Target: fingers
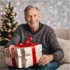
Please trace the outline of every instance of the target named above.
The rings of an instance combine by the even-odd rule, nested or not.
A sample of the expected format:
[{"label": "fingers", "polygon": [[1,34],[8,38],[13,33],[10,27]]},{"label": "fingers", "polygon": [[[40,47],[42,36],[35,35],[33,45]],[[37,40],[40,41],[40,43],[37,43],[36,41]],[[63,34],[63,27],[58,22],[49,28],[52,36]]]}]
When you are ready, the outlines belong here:
[{"label": "fingers", "polygon": [[38,66],[41,66],[49,63],[49,60],[48,55],[43,55],[39,61],[38,64]]},{"label": "fingers", "polygon": [[11,49],[15,46],[14,45],[10,45],[9,48],[6,49],[6,51],[7,57],[14,58],[15,54],[14,49]]},{"label": "fingers", "polygon": [[43,55],[38,62],[38,63],[42,63],[45,57],[44,55]]},{"label": "fingers", "polygon": [[15,57],[15,53],[13,48],[11,51],[11,55],[13,59]]},{"label": "fingers", "polygon": [[11,51],[14,46],[15,45],[10,45],[9,47],[9,51],[12,56],[12,52]]},{"label": "fingers", "polygon": [[10,52],[9,54],[9,49],[7,47],[6,52],[7,57],[11,57]]}]

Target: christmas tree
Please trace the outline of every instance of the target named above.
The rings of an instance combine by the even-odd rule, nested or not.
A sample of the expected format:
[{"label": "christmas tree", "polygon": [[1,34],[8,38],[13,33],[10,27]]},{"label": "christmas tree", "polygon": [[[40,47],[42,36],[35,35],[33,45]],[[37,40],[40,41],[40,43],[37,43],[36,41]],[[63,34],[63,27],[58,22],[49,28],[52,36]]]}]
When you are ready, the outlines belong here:
[{"label": "christmas tree", "polygon": [[4,8],[7,10],[5,14],[2,14],[2,20],[1,18],[2,22],[2,27],[0,29],[0,45],[4,46],[9,40],[10,42],[10,40],[12,37],[16,28],[18,22],[13,22],[15,21],[14,16],[15,18],[17,14],[15,12],[14,14],[13,7],[11,7],[11,2],[9,2],[8,8]]}]

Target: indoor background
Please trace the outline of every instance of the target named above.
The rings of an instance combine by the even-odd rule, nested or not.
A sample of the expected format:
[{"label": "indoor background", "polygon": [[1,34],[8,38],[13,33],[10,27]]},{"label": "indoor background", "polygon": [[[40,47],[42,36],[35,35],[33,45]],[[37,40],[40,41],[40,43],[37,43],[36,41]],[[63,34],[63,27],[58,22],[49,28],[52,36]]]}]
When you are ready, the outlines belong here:
[{"label": "indoor background", "polygon": [[12,6],[14,7],[14,12],[18,13],[17,14],[16,18],[15,16],[15,21],[19,22],[17,23],[19,24],[26,23],[24,19],[24,11],[25,7],[29,5],[33,5],[39,8],[40,10],[41,19],[40,22],[42,22],[42,23],[50,26],[54,28],[56,28],[69,29],[70,25],[69,27],[69,18],[70,20],[69,15],[70,17],[69,12],[70,12],[69,8],[69,4],[70,4],[69,0],[0,0],[0,28],[2,25],[1,17],[2,19],[1,15],[6,13],[6,9],[4,8],[8,7],[8,2],[10,1]]}]

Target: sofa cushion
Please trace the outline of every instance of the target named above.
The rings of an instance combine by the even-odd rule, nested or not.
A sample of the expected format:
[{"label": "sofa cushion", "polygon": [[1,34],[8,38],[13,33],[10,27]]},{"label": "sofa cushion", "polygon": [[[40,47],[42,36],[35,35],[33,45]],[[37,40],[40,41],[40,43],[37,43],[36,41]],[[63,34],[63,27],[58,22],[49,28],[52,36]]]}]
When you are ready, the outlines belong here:
[{"label": "sofa cushion", "polygon": [[70,64],[63,64],[59,66],[56,70],[69,70],[69,68]]},{"label": "sofa cushion", "polygon": [[70,50],[69,46],[69,42],[70,40],[66,40],[58,38],[57,39],[59,43],[59,44],[63,50],[64,52],[64,58],[62,60],[58,61],[58,63],[59,65],[65,63],[70,63],[69,58],[69,50]]}]

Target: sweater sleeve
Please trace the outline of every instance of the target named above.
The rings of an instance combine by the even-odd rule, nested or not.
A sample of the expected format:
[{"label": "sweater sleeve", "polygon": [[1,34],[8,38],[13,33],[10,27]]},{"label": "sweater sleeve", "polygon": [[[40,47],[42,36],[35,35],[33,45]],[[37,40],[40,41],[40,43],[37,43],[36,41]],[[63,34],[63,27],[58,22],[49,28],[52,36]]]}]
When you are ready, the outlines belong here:
[{"label": "sweater sleeve", "polygon": [[49,42],[51,49],[51,50],[53,57],[53,61],[57,61],[61,60],[64,56],[64,53],[59,44],[57,40],[56,35],[53,29],[51,29],[53,28],[49,29],[49,35],[48,39],[49,37]]},{"label": "sweater sleeve", "polygon": [[14,33],[14,34],[10,41],[6,44],[4,48],[6,48],[10,46],[11,45],[17,45],[20,41],[21,40],[20,37],[21,39],[20,33],[21,35],[20,31],[19,26],[18,26]]}]

